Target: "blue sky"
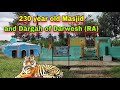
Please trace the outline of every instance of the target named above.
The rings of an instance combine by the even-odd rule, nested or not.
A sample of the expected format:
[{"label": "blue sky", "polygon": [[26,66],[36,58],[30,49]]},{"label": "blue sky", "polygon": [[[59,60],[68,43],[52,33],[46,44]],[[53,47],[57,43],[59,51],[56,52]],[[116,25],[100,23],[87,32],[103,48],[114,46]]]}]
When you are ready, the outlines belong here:
[{"label": "blue sky", "polygon": [[55,15],[59,15],[59,12],[35,12],[36,15],[45,16],[50,16],[48,17]]},{"label": "blue sky", "polygon": [[[63,12],[35,12],[34,11],[35,15],[46,16],[50,16],[48,17],[55,15],[60,15],[60,13],[65,13]],[[102,13],[100,12],[80,12],[86,14],[86,15],[91,14],[93,16],[91,17],[95,19],[97,15],[100,15]]]}]

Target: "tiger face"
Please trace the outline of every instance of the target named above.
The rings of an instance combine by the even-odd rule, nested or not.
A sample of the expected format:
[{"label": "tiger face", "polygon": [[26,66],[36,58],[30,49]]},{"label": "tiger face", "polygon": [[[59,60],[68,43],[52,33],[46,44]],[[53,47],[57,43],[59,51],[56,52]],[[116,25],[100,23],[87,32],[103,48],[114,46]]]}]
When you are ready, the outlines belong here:
[{"label": "tiger face", "polygon": [[25,57],[25,59],[23,63],[23,65],[24,67],[29,65],[29,66],[33,67],[37,66],[36,65],[35,57],[33,56],[29,56],[31,57]]},{"label": "tiger face", "polygon": [[23,65],[22,72],[14,78],[29,78],[35,75],[34,74],[36,68],[34,67],[36,67],[36,63],[35,58],[34,56],[29,56],[31,57],[25,57],[25,59],[23,63]]}]

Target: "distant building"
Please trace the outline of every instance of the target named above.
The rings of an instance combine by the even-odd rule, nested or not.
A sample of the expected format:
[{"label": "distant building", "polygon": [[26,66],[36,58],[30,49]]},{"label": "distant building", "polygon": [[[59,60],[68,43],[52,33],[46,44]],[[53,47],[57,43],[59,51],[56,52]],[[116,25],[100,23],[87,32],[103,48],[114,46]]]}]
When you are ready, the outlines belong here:
[{"label": "distant building", "polygon": [[12,38],[10,41],[10,43],[2,46],[2,52],[9,57],[14,58],[23,58],[23,57],[32,55],[37,56],[41,53],[40,52],[41,47],[39,45],[27,43],[25,42],[17,42],[16,38]]}]

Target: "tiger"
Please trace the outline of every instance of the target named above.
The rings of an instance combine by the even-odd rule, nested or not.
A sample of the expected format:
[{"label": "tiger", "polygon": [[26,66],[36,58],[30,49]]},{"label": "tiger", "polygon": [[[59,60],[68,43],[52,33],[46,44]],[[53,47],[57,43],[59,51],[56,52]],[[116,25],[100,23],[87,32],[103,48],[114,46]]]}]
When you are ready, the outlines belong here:
[{"label": "tiger", "polygon": [[29,56],[27,57],[26,55],[24,62],[23,63],[23,67],[21,73],[14,78],[63,78],[63,73],[60,69],[53,65],[49,65],[45,64],[39,65],[36,64],[35,57],[33,56]]}]

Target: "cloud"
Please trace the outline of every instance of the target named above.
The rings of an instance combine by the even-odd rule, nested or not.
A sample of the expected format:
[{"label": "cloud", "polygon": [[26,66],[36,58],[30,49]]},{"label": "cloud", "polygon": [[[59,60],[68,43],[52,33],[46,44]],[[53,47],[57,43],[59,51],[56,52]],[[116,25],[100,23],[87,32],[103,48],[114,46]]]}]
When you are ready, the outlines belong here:
[{"label": "cloud", "polygon": [[14,12],[0,12],[0,40],[9,40],[11,36],[11,34],[7,34],[4,32],[4,28],[5,26],[9,26],[9,22],[12,22],[14,17],[16,16],[12,13]]},{"label": "cloud", "polygon": [[102,12],[83,12],[87,15],[85,16],[92,15],[92,17],[91,18],[96,20],[96,18],[97,16],[102,14]]},{"label": "cloud", "polygon": [[0,18],[6,17],[7,18],[14,18],[15,16],[13,12],[0,12]]},{"label": "cloud", "polygon": [[67,13],[65,12],[60,12],[59,14],[60,16],[65,15],[67,15]]},{"label": "cloud", "polygon": [[85,17],[89,15],[93,15],[92,16],[91,18],[96,19],[97,14],[98,15],[101,15],[103,13],[101,12],[61,12],[58,14],[63,15],[67,15],[71,16],[80,15],[84,15]]},{"label": "cloud", "polygon": [[14,34],[0,34],[0,40],[10,40],[11,36],[12,35]]},{"label": "cloud", "polygon": [[[5,26],[9,26],[9,22],[11,22],[15,19],[13,18],[16,18],[15,14],[12,12],[0,12],[0,40],[9,40],[11,37],[11,35],[14,35],[10,33],[10,34],[4,32],[4,28]],[[33,12],[28,12],[31,16],[35,16],[35,13]]]},{"label": "cloud", "polygon": [[[9,26],[9,22],[12,22],[15,17],[16,17],[14,13],[12,12],[0,12],[0,40],[9,40],[12,34],[4,33],[4,28],[5,26]],[[69,13],[65,12],[61,12],[57,15],[63,16],[61,15],[67,15],[68,14],[72,16],[75,15],[79,15],[77,14],[81,15],[85,15],[86,16],[90,14],[92,15],[92,18],[96,18],[97,15],[101,15],[101,12],[76,12],[70,13],[72,12]],[[39,25],[42,25],[44,27],[50,25],[54,25],[63,26],[63,25],[67,26],[69,24],[60,22],[59,23],[55,23],[48,21],[45,23],[39,23]],[[37,15],[33,12],[28,12],[31,16],[35,16]],[[32,20],[30,24],[32,26],[36,26],[36,23],[32,23],[34,22]],[[46,37],[49,33],[47,33],[43,32],[42,35]],[[58,35],[58,33],[55,34],[54,32],[54,35]]]},{"label": "cloud", "polygon": [[31,15],[29,16],[35,16],[37,15],[33,12],[27,12]]},{"label": "cloud", "polygon": [[5,17],[1,18],[0,17],[0,22],[11,22],[15,19],[12,18]]},{"label": "cloud", "polygon": [[[68,24],[61,22],[63,21],[58,22],[54,23],[56,22],[52,22],[49,20],[45,23],[40,23],[39,25],[43,26],[43,27],[51,25],[51,26],[55,25],[59,26],[63,26],[66,25],[67,27]],[[49,36],[47,35],[51,33],[53,36],[58,36],[58,32],[53,32],[53,29],[50,33],[48,32],[47,33],[43,31],[42,34],[45,38],[46,37]],[[63,15],[68,15],[66,13],[62,12],[61,11],[58,15],[62,16]]]}]

